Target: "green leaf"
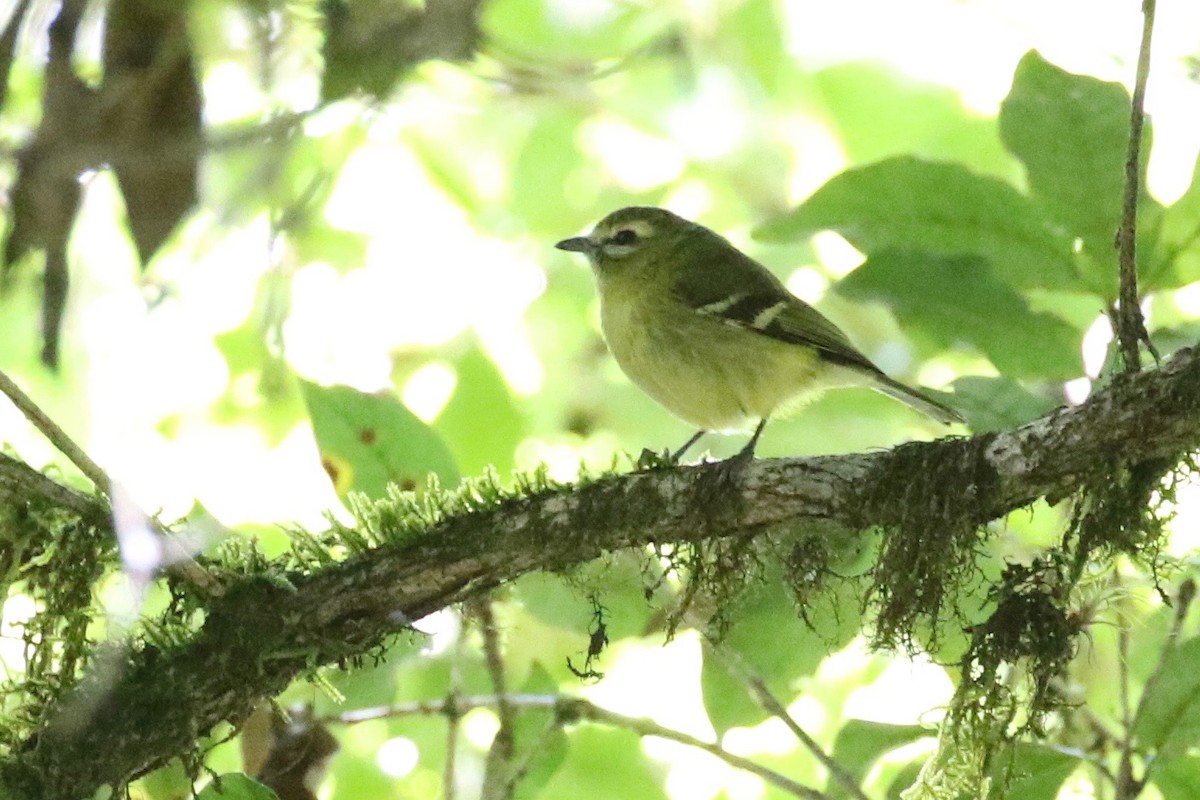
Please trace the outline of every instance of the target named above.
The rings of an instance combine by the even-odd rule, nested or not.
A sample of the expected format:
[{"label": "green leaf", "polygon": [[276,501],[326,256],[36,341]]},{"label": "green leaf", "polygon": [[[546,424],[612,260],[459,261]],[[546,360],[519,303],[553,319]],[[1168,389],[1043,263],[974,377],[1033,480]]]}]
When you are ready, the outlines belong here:
[{"label": "green leaf", "polygon": [[890,307],[906,330],[921,332],[945,348],[966,342],[981,350],[1004,375],[1015,378],[1063,380],[1083,374],[1080,351],[1082,333],[1052,314],[1032,312],[1022,296],[993,275],[988,263],[974,256],[943,256],[910,251],[881,251],[837,284],[837,289],[852,299],[882,301]]},{"label": "green leaf", "polygon": [[513,469],[515,450],[527,431],[525,421],[502,375],[488,356],[477,347],[472,347],[455,365],[457,380],[454,392],[446,406],[433,424],[433,428],[442,436],[463,474],[477,474],[490,464],[503,476]]},{"label": "green leaf", "polygon": [[1144,289],[1177,287],[1200,279],[1200,159],[1198,159],[1190,186],[1183,196],[1163,212],[1161,236],[1156,248],[1154,262],[1146,268]]},{"label": "green leaf", "polygon": [[241,773],[229,773],[215,778],[197,797],[197,800],[277,800],[277,796],[271,789]]},{"label": "green leaf", "polygon": [[993,800],[1007,799],[1016,800],[1055,800],[1062,785],[1082,762],[1080,758],[1056,748],[1035,745],[1017,744],[1008,758],[1000,758],[997,767],[998,774],[994,776],[992,792],[988,796]]},{"label": "green leaf", "polygon": [[1185,756],[1180,758],[1156,759],[1151,766],[1149,774],[1152,782],[1161,792],[1164,800],[1194,800],[1200,796],[1200,756]]},{"label": "green leaf", "polygon": [[972,254],[986,257],[994,266],[994,276],[1017,287],[1070,288],[1076,286],[1069,239],[1052,229],[1034,204],[1003,180],[975,174],[959,164],[924,161],[904,155],[847,171],[831,179],[799,207],[759,228],[755,235],[766,241],[791,241],[824,230],[836,230],[859,250],[871,256],[888,249],[919,250],[944,255]]},{"label": "green leaf", "polygon": [[[796,679],[812,673],[826,656],[843,646],[858,632],[861,623],[859,586],[853,581],[840,582],[826,595],[819,595],[803,609],[807,619],[801,619],[796,604],[781,575],[777,571],[749,587],[727,612],[732,625],[720,640],[720,647],[734,654],[779,697],[791,698]],[[733,727],[757,724],[769,716],[752,697],[745,682],[730,671],[706,644],[703,654],[701,688],[706,710],[715,729],[721,734]]]},{"label": "green leaf", "polygon": [[[518,800],[534,800],[566,759],[568,739],[552,708],[541,709],[523,709],[519,712],[515,726],[515,752],[518,759],[529,758],[525,763],[526,771],[517,785],[513,796]],[[540,663],[535,663],[527,680],[521,687],[521,693],[551,696],[558,692],[558,685]]]},{"label": "green leaf", "polygon": [[645,754],[639,736],[631,731],[583,724],[570,731],[567,758],[542,792],[542,798],[586,798],[590,800],[668,800],[660,783],[661,765],[651,763]]},{"label": "green leaf", "polygon": [[517,156],[508,185],[512,193],[510,203],[511,210],[535,230],[551,232],[560,231],[575,221],[563,213],[569,209],[564,207],[562,192],[547,191],[547,187],[562,187],[569,184],[570,174],[580,167],[583,159],[576,140],[580,121],[579,113],[570,109],[543,114],[531,129]]},{"label": "green leaf", "polygon": [[451,453],[438,435],[391,394],[378,395],[366,394],[346,386],[327,387],[301,380],[301,386],[323,463],[341,497],[350,491],[362,492],[372,497],[382,497],[388,483],[395,483],[404,489],[416,490],[424,487],[429,473],[436,474],[444,486],[456,485],[460,475]]},{"label": "green leaf", "polygon": [[1200,663],[1200,636],[1185,641],[1170,652],[1155,682],[1147,686],[1146,693],[1139,702],[1138,711],[1133,727],[1133,733],[1140,747],[1150,750],[1180,753],[1200,740],[1200,671],[1195,666]]},{"label": "green leaf", "polygon": [[[1029,188],[1067,234],[1081,240],[1080,264],[1088,289],[1110,300],[1115,294],[1118,273],[1114,238],[1120,224],[1131,107],[1128,91],[1121,85],[1067,72],[1044,60],[1036,51],[1029,51],[1018,64],[1011,91],[1002,105],[999,119],[1001,135],[1006,147],[1025,164]],[[1142,144],[1144,185],[1145,154],[1150,150],[1150,126],[1147,120]],[[1144,194],[1142,208],[1147,211],[1155,204]]]},{"label": "green leaf", "polygon": [[984,433],[1011,429],[1037,418],[1052,410],[1060,404],[1048,398],[1033,394],[1015,381],[1005,377],[988,377],[968,376],[954,380],[954,407],[963,414],[974,433]]},{"label": "green leaf", "polygon": [[882,64],[856,62],[833,66],[812,75],[830,119],[851,162],[863,164],[902,154],[936,153],[940,159],[960,162],[993,174],[1019,176],[1018,164],[1003,148],[994,119],[987,119],[971,113],[964,107],[960,93],[946,86],[917,82]]},{"label": "green leaf", "polygon": [[[895,725],[856,719],[851,719],[838,731],[831,758],[861,785],[873,765],[886,754],[906,744],[935,735],[933,731],[919,726]],[[826,793],[835,800],[849,796],[848,792],[831,776],[827,782]]]},{"label": "green leaf", "polygon": [[780,15],[781,10],[776,0],[747,0],[722,20],[721,35],[718,41],[728,62],[742,62],[746,72],[756,80],[765,91],[774,92],[778,87],[782,71],[793,62],[786,56],[783,32],[787,29]]}]

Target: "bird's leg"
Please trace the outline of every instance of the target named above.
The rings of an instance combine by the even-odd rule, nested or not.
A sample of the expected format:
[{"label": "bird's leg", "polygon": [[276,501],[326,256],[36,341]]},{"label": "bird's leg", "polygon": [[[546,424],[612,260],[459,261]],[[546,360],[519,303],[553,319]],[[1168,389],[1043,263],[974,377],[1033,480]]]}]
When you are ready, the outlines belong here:
[{"label": "bird's leg", "polygon": [[648,448],[643,449],[637,461],[637,469],[641,470],[659,467],[676,466],[682,456],[706,431],[702,429],[694,434],[685,444],[673,453],[668,453],[665,457],[657,452],[653,451]]},{"label": "bird's leg", "polygon": [[743,471],[753,459],[757,442],[768,420],[764,417],[759,423],[749,441],[737,454],[718,463],[713,466],[713,476],[714,486],[720,489],[727,489],[733,487]]},{"label": "bird's leg", "polygon": [[685,452],[698,440],[707,432],[703,429],[700,429],[693,435],[677,450],[669,457],[672,464],[677,464]]}]

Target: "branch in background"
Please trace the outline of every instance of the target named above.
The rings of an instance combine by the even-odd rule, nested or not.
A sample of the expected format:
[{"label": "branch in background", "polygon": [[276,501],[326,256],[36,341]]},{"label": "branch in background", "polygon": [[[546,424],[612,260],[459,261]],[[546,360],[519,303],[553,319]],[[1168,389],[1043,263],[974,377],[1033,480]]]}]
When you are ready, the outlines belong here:
[{"label": "branch in background", "polygon": [[112,482],[102,468],[98,465],[30,398],[2,371],[0,371],[0,392],[9,398],[13,403],[32,424],[89,479],[100,493],[109,496],[112,490]]},{"label": "branch in background", "polygon": [[1129,147],[1125,167],[1125,180],[1122,221],[1117,237],[1120,266],[1119,302],[1115,315],[1115,331],[1127,371],[1136,371],[1141,368],[1140,345],[1144,343],[1158,362],[1159,357],[1149,337],[1140,308],[1137,278],[1136,243],[1138,201],[1140,196],[1141,142],[1145,115],[1144,110],[1145,89],[1148,77],[1156,0],[1143,0],[1144,23],[1131,107]]},{"label": "branch in background", "polygon": [[470,616],[478,620],[483,640],[483,648],[487,666],[496,696],[496,709],[499,726],[491,744],[485,766],[482,800],[511,800],[514,788],[509,779],[512,773],[516,740],[516,712],[508,700],[504,665],[500,640],[493,608],[490,597],[474,598],[468,605]]},{"label": "branch in background", "polygon": [[832,758],[791,716],[781,701],[772,693],[764,680],[752,671],[748,665],[735,653],[712,641],[713,650],[721,659],[747,686],[751,694],[764,710],[781,721],[829,773],[848,795],[855,800],[868,800],[856,779],[846,771],[844,767]]},{"label": "branch in background", "polygon": [[[703,750],[730,765],[756,775],[766,782],[795,796],[815,800],[829,800],[828,796],[747,759],[729,752],[717,744],[704,741],[685,733],[667,728],[649,719],[626,716],[600,707],[582,698],[560,695],[513,694],[504,699],[514,708],[537,709],[552,709],[555,713],[554,725],[563,725],[583,720],[628,730],[640,736],[654,736]],[[350,724],[366,721],[418,715],[431,716],[453,713],[460,715],[473,708],[498,706],[500,698],[496,696],[457,697],[454,709],[448,709],[444,701],[417,702],[385,707],[357,710],[329,718],[326,722]]]},{"label": "branch in background", "polygon": [[[887,451],[814,458],[760,460],[748,465],[739,488],[741,503],[697,505],[710,490],[711,464],[606,477],[582,486],[545,491],[447,518],[405,544],[377,547],[284,583],[247,578],[210,603],[203,627],[176,648],[132,652],[115,681],[104,684],[104,696],[87,698],[95,712],[82,719],[67,700],[57,717],[0,764],[0,790],[28,796],[89,796],[102,784],[120,785],[193,748],[196,739],[224,720],[238,725],[262,697],[274,695],[315,667],[366,653],[429,613],[485,593],[534,569],[560,570],[592,560],[607,551],[656,543],[749,539],[788,527],[828,537],[848,536],[867,527],[896,524],[887,509],[863,500],[895,489],[886,476],[901,469],[905,477],[938,475],[937,481],[913,481],[903,507],[908,517],[942,520],[949,509],[982,525],[1043,497],[1056,500],[1123,465],[1164,458],[1170,464],[1200,446],[1200,350],[1186,348],[1158,369],[1124,376],[1080,406],[1061,409],[1017,429],[967,438],[912,443]],[[85,680],[78,693],[86,697],[90,683]]]}]

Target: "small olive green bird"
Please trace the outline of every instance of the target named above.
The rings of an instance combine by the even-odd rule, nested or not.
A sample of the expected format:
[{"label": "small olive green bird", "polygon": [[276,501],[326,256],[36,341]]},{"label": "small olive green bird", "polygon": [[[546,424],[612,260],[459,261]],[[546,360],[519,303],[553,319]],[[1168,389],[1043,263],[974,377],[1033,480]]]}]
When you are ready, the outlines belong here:
[{"label": "small olive green bird", "polygon": [[790,293],[775,275],[712,230],[657,207],[627,207],[607,215],[588,235],[559,241],[555,248],[586,254],[597,277],[603,332],[613,356],[632,381],[673,414],[701,429],[671,456],[674,462],[705,432],[736,429],[758,419],[752,438],[735,459],[748,461],[770,415],[835,386],[870,386],[945,424],[964,421],[957,412],[938,401],[889,377],[853,346],[843,332],[813,308]]}]

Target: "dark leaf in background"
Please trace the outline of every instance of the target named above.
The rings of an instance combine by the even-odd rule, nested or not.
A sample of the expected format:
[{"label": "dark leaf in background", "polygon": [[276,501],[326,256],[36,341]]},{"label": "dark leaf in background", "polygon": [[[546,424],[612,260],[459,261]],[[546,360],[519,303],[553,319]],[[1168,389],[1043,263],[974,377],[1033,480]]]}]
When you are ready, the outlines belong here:
[{"label": "dark leaf in background", "polygon": [[321,102],[328,103],[357,92],[378,96],[386,96],[408,68],[428,59],[462,60],[471,57],[478,43],[477,15],[479,0],[432,0],[419,4],[398,0],[322,0],[326,32],[323,52],[325,63],[321,88]]},{"label": "dark leaf in background", "polygon": [[173,0],[113,0],[109,3],[103,46],[105,108],[111,110],[104,122],[111,140],[110,160],[125,199],[131,233],[144,267],[197,200],[197,176],[201,134],[201,95],[186,29],[187,5]]},{"label": "dark leaf in background", "polygon": [[992,274],[990,263],[976,256],[951,257],[912,251],[881,251],[837,284],[838,291],[855,300],[881,300],[891,308],[906,331],[924,335],[945,348],[964,343],[975,346],[990,359],[1003,374],[1016,378],[1055,380],[1075,378],[1083,374],[1080,347],[1082,333],[1060,318],[1047,313],[1034,313],[1021,294]]},{"label": "dark leaf in background", "polygon": [[75,0],[63,4],[49,28],[50,47],[43,86],[43,118],[33,139],[17,156],[17,178],[10,194],[11,209],[4,250],[3,274],[7,275],[16,263],[30,252],[41,251],[45,254],[42,327],[43,337],[42,361],[51,368],[58,364],[58,334],[65,305],[68,281],[67,242],[81,198],[78,174],[86,165],[79,152],[78,143],[84,131],[93,126],[89,112],[94,103],[94,93],[73,73],[72,58],[75,36],[85,4]]},{"label": "dark leaf in background", "polygon": [[12,12],[0,36],[0,108],[2,108],[7,95],[9,77],[15,56],[19,32],[32,0],[21,0]]}]

